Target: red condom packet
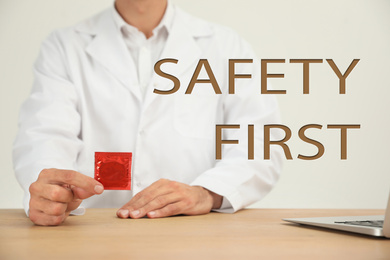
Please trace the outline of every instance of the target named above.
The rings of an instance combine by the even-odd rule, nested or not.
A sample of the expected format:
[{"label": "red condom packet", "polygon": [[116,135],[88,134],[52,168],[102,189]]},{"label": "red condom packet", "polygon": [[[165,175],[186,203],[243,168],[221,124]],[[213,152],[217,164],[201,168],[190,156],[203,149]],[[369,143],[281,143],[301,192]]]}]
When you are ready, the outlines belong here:
[{"label": "red condom packet", "polygon": [[103,184],[105,190],[131,190],[131,171],[132,153],[103,152],[95,152],[95,179]]}]

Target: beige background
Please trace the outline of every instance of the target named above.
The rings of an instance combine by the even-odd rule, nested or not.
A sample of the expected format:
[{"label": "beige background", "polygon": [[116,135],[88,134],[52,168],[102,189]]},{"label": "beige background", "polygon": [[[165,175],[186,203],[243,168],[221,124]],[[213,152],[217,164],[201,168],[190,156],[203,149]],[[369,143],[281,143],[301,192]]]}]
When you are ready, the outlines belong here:
[{"label": "beige background", "polygon": [[[287,89],[287,95],[278,96],[284,123],[294,132],[289,144],[294,160],[286,161],[281,179],[273,191],[262,201],[253,206],[258,207],[309,208],[384,208],[390,185],[389,159],[390,95],[390,1],[368,0],[364,1],[348,0],[315,1],[311,0],[294,1],[288,0],[261,1],[257,0],[199,0],[195,1],[175,0],[178,5],[192,14],[233,28],[251,44],[260,58],[286,59],[287,64],[276,64],[269,66],[270,73],[285,73],[285,79],[269,79],[275,89]],[[37,55],[41,41],[54,29],[71,25],[102,10],[112,4],[112,0],[33,0],[0,0],[0,78],[1,132],[0,164],[2,168],[0,186],[0,208],[22,208],[22,191],[14,177],[11,158],[11,147],[17,128],[17,117],[20,105],[29,93],[33,79],[31,67]],[[307,124],[319,124],[324,126],[322,130],[312,129],[306,133],[325,145],[324,157],[314,161],[304,161],[297,159],[297,154],[312,155],[317,152],[314,147],[299,140],[297,133],[300,127]],[[347,95],[338,95],[338,79],[325,60],[332,58],[343,73],[354,58],[362,59],[347,79]],[[340,131],[326,129],[326,124],[361,124],[361,130],[348,130],[348,160],[340,160]],[[323,59],[324,63],[310,65],[310,95],[302,95],[302,65],[288,63],[288,59]]]}]

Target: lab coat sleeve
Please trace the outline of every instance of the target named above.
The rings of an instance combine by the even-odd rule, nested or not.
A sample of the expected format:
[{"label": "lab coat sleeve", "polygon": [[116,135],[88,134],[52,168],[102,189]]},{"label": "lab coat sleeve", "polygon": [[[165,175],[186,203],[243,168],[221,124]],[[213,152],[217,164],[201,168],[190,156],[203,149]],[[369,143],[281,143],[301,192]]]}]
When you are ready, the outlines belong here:
[{"label": "lab coat sleeve", "polygon": [[[235,94],[228,94],[224,95],[223,108],[223,124],[232,124],[239,125],[241,129],[227,129],[223,131],[222,140],[238,140],[240,144],[222,144],[222,160],[216,160],[215,166],[201,174],[190,184],[204,187],[224,197],[224,207],[216,211],[232,213],[264,198],[275,184],[281,171],[283,156],[282,148],[277,145],[271,145],[270,160],[264,160],[264,125],[280,123],[278,106],[274,95],[260,94],[260,61],[256,59],[251,47],[244,40],[237,40],[229,53],[229,59],[254,59],[252,63],[247,64],[239,63],[235,64],[235,74],[251,74],[252,78],[248,79],[236,78]],[[248,159],[248,125],[254,125],[254,160]],[[283,131],[274,129],[271,132],[270,140],[281,140],[284,136]],[[224,88],[227,93],[227,83]]]},{"label": "lab coat sleeve", "polygon": [[27,100],[22,105],[19,117],[19,129],[14,143],[13,154],[13,160],[16,177],[24,192],[24,198],[23,203],[26,213],[28,214],[30,196],[29,191],[29,186],[36,181],[38,176],[42,169],[48,168],[71,169],[75,168],[74,164],[78,155],[81,146],[80,133],[80,116],[77,109],[77,96],[73,85],[67,73],[67,63],[64,52],[56,33],[53,33],[43,42],[40,53],[33,68],[34,76],[34,81],[31,93]]}]

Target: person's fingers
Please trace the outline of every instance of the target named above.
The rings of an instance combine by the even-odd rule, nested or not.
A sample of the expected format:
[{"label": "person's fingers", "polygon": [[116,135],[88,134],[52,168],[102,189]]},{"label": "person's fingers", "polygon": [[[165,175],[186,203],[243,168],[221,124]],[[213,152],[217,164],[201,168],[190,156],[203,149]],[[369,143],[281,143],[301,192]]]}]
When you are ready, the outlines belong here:
[{"label": "person's fingers", "polygon": [[171,191],[174,185],[169,185],[173,182],[165,179],[160,179],[149,186],[142,191],[138,193],[127,203],[120,208],[117,212],[117,216],[121,218],[126,218],[130,217],[137,218],[143,217],[147,212],[140,212],[139,209],[143,207],[149,203],[157,197],[167,194]]},{"label": "person's fingers", "polygon": [[127,208],[123,207],[119,209],[116,213],[117,217],[122,218],[124,218],[125,219],[130,217],[130,212]]},{"label": "person's fingers", "polygon": [[38,181],[42,179],[49,183],[54,184],[60,184],[58,185],[66,184],[75,186],[81,188],[86,191],[93,194],[101,194],[104,190],[103,185],[99,182],[92,178],[75,171],[70,170],[50,169],[43,169],[38,177]]},{"label": "person's fingers", "polygon": [[97,181],[76,171],[52,169],[44,169],[40,174],[37,181],[30,185],[29,191],[31,196],[30,200],[29,217],[36,225],[59,225],[69,216],[70,212],[78,207],[83,199],[87,198],[93,195],[102,193],[104,189],[103,185]]},{"label": "person's fingers", "polygon": [[186,207],[185,203],[182,201],[180,201],[178,202],[166,205],[165,207],[148,212],[147,215],[150,218],[158,218],[171,216],[178,215],[183,213],[183,211]]},{"label": "person's fingers", "polygon": [[198,186],[193,186],[173,181],[163,180],[165,181],[158,181],[138,194],[120,209],[117,211],[117,216],[121,218],[140,218],[146,215],[151,218],[165,217],[179,214],[194,215],[209,213],[213,206],[213,198],[210,192],[202,187]]},{"label": "person's fingers", "polygon": [[[117,216],[121,218],[126,218],[130,217],[130,212],[136,211],[133,213],[137,213],[137,208],[141,207],[154,198],[152,193],[149,193],[154,191],[159,190],[160,193],[163,190],[159,188],[164,185],[169,180],[161,179],[160,179],[149,186],[140,192],[135,195],[131,200],[120,208],[117,212]],[[132,214],[135,215],[137,214]]]},{"label": "person's fingers", "polygon": [[136,212],[130,212],[130,216],[133,218],[139,218],[145,216],[148,212],[160,209],[165,207],[168,205],[173,204],[180,201],[182,199],[182,194],[176,192],[172,192],[166,195],[158,196],[142,207],[137,209]]},{"label": "person's fingers", "polygon": [[64,214],[67,208],[67,204],[65,203],[51,201],[43,198],[38,198],[36,199],[32,199],[30,204],[32,208],[41,211],[46,214],[48,215],[59,216]]},{"label": "person's fingers", "polygon": [[48,183],[39,182],[35,182],[30,185],[29,189],[31,196],[35,196],[47,199],[48,200],[58,202],[62,202],[64,203],[72,201],[74,198],[73,194],[71,190],[59,185],[47,184]]},{"label": "person's fingers", "polygon": [[[62,216],[65,212],[67,208],[67,204],[65,203],[61,203],[57,202],[47,201],[47,203],[44,203],[44,208],[43,212],[48,215],[57,216]],[[44,200],[43,198],[42,201]]]},{"label": "person's fingers", "polygon": [[66,218],[69,214],[63,214],[58,216],[48,215],[38,210],[31,209],[29,213],[29,217],[32,222],[37,225],[48,226],[60,225]]},{"label": "person's fingers", "polygon": [[78,208],[82,201],[80,200],[75,200],[77,201],[73,201],[67,204],[67,208],[65,212],[68,213],[69,213],[74,210]]},{"label": "person's fingers", "polygon": [[168,192],[167,189],[168,188],[167,184],[172,182],[166,179],[160,179],[149,186],[140,192],[136,194],[128,204],[128,205],[132,205],[133,207],[137,208],[141,207],[149,202],[157,196],[164,194]]},{"label": "person's fingers", "polygon": [[73,201],[74,200],[83,200],[92,196],[96,194],[87,191],[81,188],[74,186],[72,186],[71,189],[73,193],[74,197]]}]

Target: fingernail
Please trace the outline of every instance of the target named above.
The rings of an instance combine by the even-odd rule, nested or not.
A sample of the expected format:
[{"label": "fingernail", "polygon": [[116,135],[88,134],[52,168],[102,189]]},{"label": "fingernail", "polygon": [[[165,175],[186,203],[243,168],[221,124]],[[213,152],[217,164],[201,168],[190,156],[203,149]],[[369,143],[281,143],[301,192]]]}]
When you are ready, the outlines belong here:
[{"label": "fingernail", "polygon": [[149,217],[152,217],[156,215],[156,212],[154,211],[152,211],[148,213]]},{"label": "fingernail", "polygon": [[122,209],[118,211],[118,215],[119,215],[123,218],[128,218],[129,214],[129,210],[125,209]]},{"label": "fingernail", "polygon": [[99,194],[100,194],[104,191],[104,187],[101,185],[96,185],[94,188],[95,192]]},{"label": "fingernail", "polygon": [[134,210],[136,211],[132,211],[131,214],[132,216],[137,217],[140,213],[140,211],[138,210]]}]

